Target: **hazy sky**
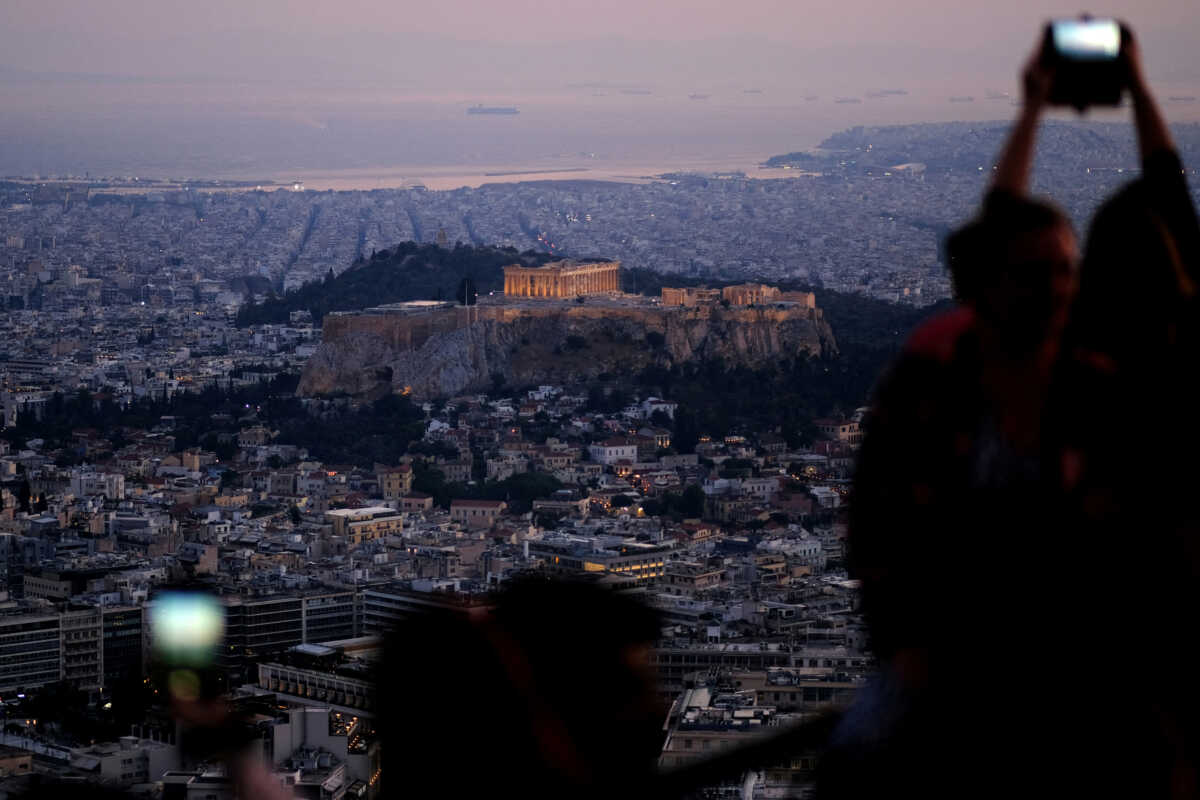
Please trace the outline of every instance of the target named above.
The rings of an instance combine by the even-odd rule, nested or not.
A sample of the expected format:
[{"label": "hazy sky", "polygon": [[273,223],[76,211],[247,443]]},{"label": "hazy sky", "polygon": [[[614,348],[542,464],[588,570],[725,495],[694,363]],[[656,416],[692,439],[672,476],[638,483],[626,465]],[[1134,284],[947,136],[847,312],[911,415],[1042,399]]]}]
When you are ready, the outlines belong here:
[{"label": "hazy sky", "polygon": [[[760,157],[814,144],[849,125],[1009,118],[1014,111],[998,92],[1018,92],[1018,71],[1048,17],[1078,14],[1077,2],[1022,0],[327,0],[0,0],[0,174],[59,174],[69,170],[129,173],[237,174],[401,164],[561,164],[568,155],[675,164],[692,157]],[[1200,68],[1200,21],[1195,0],[1111,0],[1091,12],[1127,19],[1141,38],[1149,73],[1173,121],[1200,119]],[[519,118],[478,118],[465,114],[465,105],[481,102],[521,107]]]},{"label": "hazy sky", "polygon": [[[167,78],[207,78],[334,83],[378,80],[444,88],[586,80],[679,84],[720,79],[821,83],[841,77],[862,81],[877,75],[879,85],[934,80],[956,74],[1010,76],[1045,17],[1077,13],[1074,2],[933,0],[433,0],[12,0],[5,0],[0,37],[0,65],[9,69]],[[1142,34],[1152,73],[1172,80],[1200,78],[1200,58],[1193,44],[1200,39],[1200,19],[1193,0],[1119,0],[1090,11],[1124,17]]]}]

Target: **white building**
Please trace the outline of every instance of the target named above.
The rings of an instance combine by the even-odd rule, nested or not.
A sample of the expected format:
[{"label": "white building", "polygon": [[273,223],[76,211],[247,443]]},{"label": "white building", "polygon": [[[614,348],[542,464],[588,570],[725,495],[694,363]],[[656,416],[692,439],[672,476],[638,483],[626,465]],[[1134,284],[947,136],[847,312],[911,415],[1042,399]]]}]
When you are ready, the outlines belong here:
[{"label": "white building", "polygon": [[379,767],[379,750],[367,746],[364,740],[369,739],[362,719],[356,715],[324,707],[289,708],[286,721],[279,721],[274,724],[268,750],[274,768],[279,769],[286,763],[316,751],[331,754],[345,769],[348,784],[358,781],[368,785]]},{"label": "white building", "polygon": [[180,754],[176,746],[159,741],[130,736],[124,736],[118,742],[97,744],[71,750],[70,765],[78,770],[93,773],[101,780],[107,783],[129,786],[138,783],[155,783],[169,771],[178,769],[180,765]]},{"label": "white building", "polygon": [[641,414],[644,419],[649,419],[655,411],[664,411],[672,420],[678,407],[677,403],[654,397],[649,397],[641,403]]},{"label": "white building", "polygon": [[637,443],[630,440],[618,437],[609,439],[603,442],[589,445],[589,455],[593,461],[607,465],[611,465],[623,460],[633,462],[637,461]]}]

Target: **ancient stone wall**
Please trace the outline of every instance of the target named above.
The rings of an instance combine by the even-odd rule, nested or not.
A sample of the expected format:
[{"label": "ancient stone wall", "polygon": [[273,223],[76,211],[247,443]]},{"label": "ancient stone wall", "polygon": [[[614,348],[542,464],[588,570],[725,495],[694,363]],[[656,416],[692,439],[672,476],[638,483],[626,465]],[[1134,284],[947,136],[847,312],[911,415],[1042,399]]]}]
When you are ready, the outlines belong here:
[{"label": "ancient stone wall", "polygon": [[608,372],[637,370],[654,363],[665,365],[701,358],[720,358],[730,364],[758,365],[804,353],[816,355],[837,352],[834,337],[818,308],[769,306],[724,308],[720,306],[662,307],[559,303],[529,303],[446,308],[420,315],[376,313],[346,314],[326,317],[322,346],[307,363],[297,392],[303,395],[347,394],[368,396],[384,391],[410,391],[418,397],[444,396],[489,386],[495,374],[513,383],[564,382]]}]

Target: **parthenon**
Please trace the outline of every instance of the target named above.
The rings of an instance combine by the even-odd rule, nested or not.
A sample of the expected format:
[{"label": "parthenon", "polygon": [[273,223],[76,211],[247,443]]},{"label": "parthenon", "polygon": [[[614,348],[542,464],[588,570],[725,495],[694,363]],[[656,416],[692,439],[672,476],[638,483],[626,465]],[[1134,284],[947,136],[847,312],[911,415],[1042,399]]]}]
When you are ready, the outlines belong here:
[{"label": "parthenon", "polygon": [[620,291],[619,271],[620,261],[580,263],[568,260],[562,260],[539,267],[528,267],[517,265],[504,267],[505,285],[505,295],[519,297],[554,298],[572,298],[576,296]]}]

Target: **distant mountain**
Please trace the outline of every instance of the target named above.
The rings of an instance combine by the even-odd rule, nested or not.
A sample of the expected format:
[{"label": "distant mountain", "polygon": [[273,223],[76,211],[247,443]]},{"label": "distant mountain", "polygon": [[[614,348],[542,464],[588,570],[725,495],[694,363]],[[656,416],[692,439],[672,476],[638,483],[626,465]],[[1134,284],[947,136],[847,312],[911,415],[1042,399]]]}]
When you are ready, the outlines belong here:
[{"label": "distant mountain", "polygon": [[[859,126],[836,133],[822,142],[818,149],[842,160],[851,160],[857,169],[886,169],[899,164],[918,163],[926,165],[928,173],[969,172],[992,165],[1010,128],[1010,121],[931,123],[885,126]],[[1044,123],[1038,137],[1038,175],[1060,169],[1068,182],[1091,167],[1136,169],[1139,160],[1134,131],[1130,123],[1051,121]],[[1182,123],[1171,126],[1185,164],[1194,165],[1200,157],[1200,124]],[[767,162],[793,159],[795,154],[775,157]]]}]

